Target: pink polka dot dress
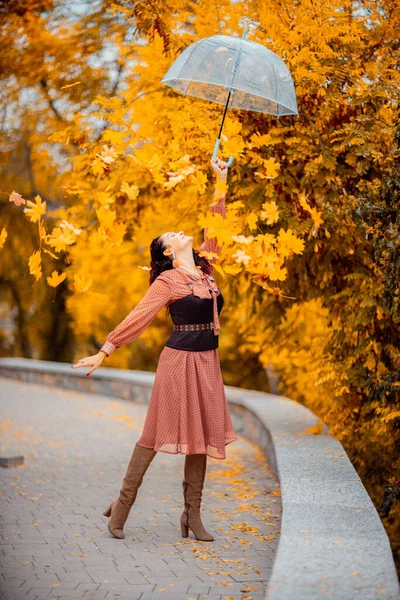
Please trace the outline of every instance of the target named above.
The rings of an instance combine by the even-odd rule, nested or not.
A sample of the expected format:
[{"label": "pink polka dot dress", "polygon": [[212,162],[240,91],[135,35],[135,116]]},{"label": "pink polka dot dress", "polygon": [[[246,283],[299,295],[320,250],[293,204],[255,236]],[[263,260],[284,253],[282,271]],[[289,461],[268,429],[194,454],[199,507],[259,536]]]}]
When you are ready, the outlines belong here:
[{"label": "pink polka dot dress", "polygon": [[[163,272],[156,278],[140,301],[120,324],[108,335],[107,340],[101,349],[107,354],[139,337],[163,307],[168,306],[174,325],[189,325],[195,323],[213,323],[213,328],[195,331],[173,330],[160,355],[143,430],[137,444],[154,450],[172,454],[205,454],[216,459],[226,459],[225,446],[238,439],[232,423],[225,394],[218,353],[219,315],[225,301],[212,275],[208,275],[199,270],[200,279],[178,267]],[[219,253],[219,247],[216,238],[209,239],[205,228],[204,242],[198,250]],[[210,207],[211,212],[217,212],[226,218],[224,197]]]}]

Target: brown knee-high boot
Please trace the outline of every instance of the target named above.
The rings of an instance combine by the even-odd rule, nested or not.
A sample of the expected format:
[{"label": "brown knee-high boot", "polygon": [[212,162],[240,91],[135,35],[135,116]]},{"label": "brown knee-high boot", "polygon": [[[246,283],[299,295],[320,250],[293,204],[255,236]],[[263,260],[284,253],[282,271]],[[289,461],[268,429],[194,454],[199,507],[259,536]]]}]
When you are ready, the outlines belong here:
[{"label": "brown knee-high boot", "polygon": [[143,447],[136,444],[125,475],[119,497],[113,501],[103,514],[104,516],[109,517],[108,528],[111,534],[115,537],[120,539],[124,539],[123,527],[128,517],[130,510],[136,499],[138,489],[142,483],[144,475],[157,452],[153,449]]},{"label": "brown knee-high boot", "polygon": [[197,540],[206,541],[214,541],[214,537],[205,529],[202,523],[200,513],[202,494],[206,472],[207,458],[207,454],[191,454],[185,456],[184,477],[182,484],[185,504],[185,508],[180,518],[182,537],[188,537],[188,530],[191,529]]}]

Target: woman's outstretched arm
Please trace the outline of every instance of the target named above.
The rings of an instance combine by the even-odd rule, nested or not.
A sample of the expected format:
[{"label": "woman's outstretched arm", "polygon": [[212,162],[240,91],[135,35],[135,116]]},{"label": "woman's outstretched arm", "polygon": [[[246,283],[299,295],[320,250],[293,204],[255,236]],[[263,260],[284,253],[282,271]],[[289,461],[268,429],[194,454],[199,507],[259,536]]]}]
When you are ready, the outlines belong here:
[{"label": "woman's outstretched arm", "polygon": [[146,329],[155,318],[160,310],[169,303],[172,298],[171,284],[167,280],[161,273],[154,281],[140,301],[114,330],[110,332],[105,343],[100,350],[108,356],[116,349],[129,343],[140,336],[142,332]]},{"label": "woman's outstretched arm", "polygon": [[[219,213],[225,220],[226,214],[226,209],[225,204],[226,192],[222,190],[220,182],[226,183],[227,177],[227,168],[225,162],[217,158],[217,166],[211,161],[212,166],[215,173],[217,182],[212,204],[210,205],[209,210],[213,213]],[[218,255],[221,249],[217,241],[217,237],[210,238],[208,235],[208,228],[205,228],[204,233],[204,240],[199,249],[199,252],[205,251],[208,252],[212,252]],[[217,258],[209,259],[212,264],[216,262]]]}]

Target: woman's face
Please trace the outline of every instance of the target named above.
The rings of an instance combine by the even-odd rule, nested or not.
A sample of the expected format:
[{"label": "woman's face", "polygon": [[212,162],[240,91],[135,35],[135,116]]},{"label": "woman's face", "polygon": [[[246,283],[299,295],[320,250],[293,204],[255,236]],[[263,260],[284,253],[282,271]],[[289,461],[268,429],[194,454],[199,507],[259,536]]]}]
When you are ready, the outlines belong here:
[{"label": "woman's face", "polygon": [[188,236],[184,235],[183,230],[178,232],[167,232],[161,235],[160,237],[162,241],[167,248],[167,256],[171,251],[171,249],[174,253],[181,250],[189,244],[193,243],[193,236]]}]

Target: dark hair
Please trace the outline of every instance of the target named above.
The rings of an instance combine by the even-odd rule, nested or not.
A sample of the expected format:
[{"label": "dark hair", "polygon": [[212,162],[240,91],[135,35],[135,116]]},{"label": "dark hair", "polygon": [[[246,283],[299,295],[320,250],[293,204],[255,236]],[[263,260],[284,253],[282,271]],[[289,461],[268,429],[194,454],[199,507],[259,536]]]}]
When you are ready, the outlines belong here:
[{"label": "dark hair", "polygon": [[[172,258],[163,254],[167,247],[163,242],[160,235],[152,240],[150,245],[151,263],[151,269],[149,277],[149,285],[151,285],[162,272],[174,269],[172,259]],[[212,274],[212,265],[206,257],[199,256],[198,251],[192,249],[195,265],[200,267],[203,272],[210,275]],[[169,312],[169,307],[167,307],[167,315]]]}]

